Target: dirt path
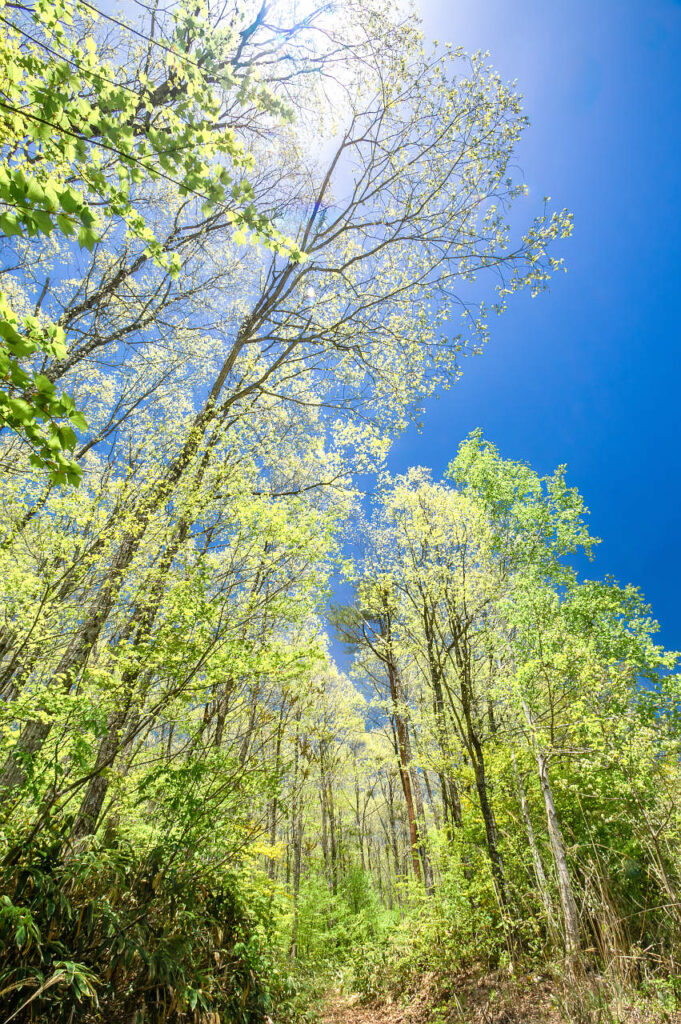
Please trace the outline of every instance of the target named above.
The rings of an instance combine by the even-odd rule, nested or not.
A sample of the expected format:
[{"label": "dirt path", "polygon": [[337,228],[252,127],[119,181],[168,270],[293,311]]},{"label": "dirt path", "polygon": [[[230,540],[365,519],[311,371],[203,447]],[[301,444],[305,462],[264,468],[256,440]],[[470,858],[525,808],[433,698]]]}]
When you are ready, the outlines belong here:
[{"label": "dirt path", "polygon": [[426,1019],[423,1015],[423,1004],[419,1005],[418,1001],[409,1006],[402,1006],[398,1004],[384,1004],[374,1007],[361,1005],[357,996],[341,996],[337,994],[331,994],[325,1001],[321,1016],[321,1024],[422,1024]]}]

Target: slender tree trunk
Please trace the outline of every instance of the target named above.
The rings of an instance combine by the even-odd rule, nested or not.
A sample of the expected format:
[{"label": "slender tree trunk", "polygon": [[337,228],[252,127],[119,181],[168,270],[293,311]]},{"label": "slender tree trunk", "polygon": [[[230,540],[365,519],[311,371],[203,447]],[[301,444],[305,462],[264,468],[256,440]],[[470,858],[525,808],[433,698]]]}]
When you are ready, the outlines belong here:
[{"label": "slender tree trunk", "polygon": [[357,769],[355,761],[355,814],[361,865],[363,872],[366,868],[365,857],[363,826],[360,808],[360,792],[359,785],[356,774]]},{"label": "slender tree trunk", "polygon": [[499,838],[496,820],[489,796],[485,765],[481,749],[477,749],[473,762],[473,767],[477,793],[484,824],[489,857],[493,875],[498,891],[500,903],[503,909],[507,907],[506,885],[503,859],[499,847]]},{"label": "slender tree trunk", "polygon": [[72,829],[70,839],[72,844],[95,832],[108,788],[108,779],[103,773],[106,768],[111,766],[119,749],[120,738],[118,733],[124,728],[127,716],[126,710],[109,715],[106,734],[100,744],[94,768],[95,775],[89,782]]},{"label": "slender tree trunk", "polygon": [[386,900],[387,908],[391,910],[393,907],[393,886],[391,872],[390,848],[388,841],[384,845],[386,868]]},{"label": "slender tree trunk", "polygon": [[[270,802],[269,811],[269,836],[270,846],[274,848],[277,838],[277,823],[278,801],[275,795]],[[272,882],[277,878],[277,857],[267,857],[267,873],[268,877]]]},{"label": "slender tree trunk", "polygon": [[525,788],[516,764],[515,754],[511,751],[513,770],[522,814],[533,864],[534,872],[540,897],[544,910],[550,934],[555,936],[557,931],[550,891],[530,815]]},{"label": "slender tree trunk", "polygon": [[324,862],[324,873],[327,885],[330,891],[332,889],[328,838],[327,815],[324,788],[323,781],[320,790],[321,834],[322,851]]},{"label": "slender tree trunk", "polygon": [[387,791],[388,797],[387,801],[388,807],[388,816],[390,832],[390,843],[394,860],[394,866],[396,878],[400,877],[400,864],[395,811],[393,786],[392,777],[389,775],[387,783]]},{"label": "slender tree trunk", "polygon": [[[277,780],[279,780],[281,763],[281,748],[283,733],[285,710],[283,703],[280,712],[275,744],[275,771]],[[277,835],[277,817],[279,804],[276,790],[270,802],[270,845],[274,847]],[[277,860],[273,857],[269,857],[267,867],[268,877],[274,881],[277,871]]]},{"label": "slender tree trunk", "polygon": [[328,826],[327,796],[325,766],[325,744],[323,740],[320,744],[320,791],[319,793],[320,801],[322,836],[322,848],[324,863],[325,878],[329,891],[333,891],[332,874],[332,868],[329,849]]},{"label": "slender tree trunk", "polygon": [[338,849],[337,840],[336,819],[333,798],[333,791],[331,779],[327,779],[327,808],[329,816],[329,830],[331,865],[331,879],[332,893],[336,896],[338,889],[339,874],[338,859]]},{"label": "slender tree trunk", "polygon": [[298,902],[301,872],[302,830],[302,794],[299,790],[300,726],[300,711],[296,717],[293,783],[293,796],[291,812],[291,832],[293,851],[293,918],[289,954],[292,959],[298,958]]},{"label": "slender tree trunk", "polygon": [[[381,846],[380,839],[377,839],[376,844],[376,868],[380,902],[385,906],[387,895],[384,888],[383,875],[381,860]],[[370,846],[372,845],[372,841],[370,841]]]},{"label": "slender tree trunk", "polygon": [[302,801],[298,800],[297,815],[294,823],[293,846],[293,917],[291,951],[291,957],[298,958],[298,934],[299,912],[299,897],[301,874],[303,834]]},{"label": "slender tree trunk", "polygon": [[543,752],[537,748],[537,763],[539,771],[539,779],[547,816],[549,839],[556,869],[561,907],[563,913],[566,951],[569,957],[576,957],[581,950],[579,916],[568,866],[565,845],[556,810],[549,777],[547,760]]},{"label": "slender tree trunk", "polygon": [[254,687],[252,693],[251,704],[250,704],[248,724],[239,749],[239,762],[242,768],[245,766],[252,736],[255,729],[258,703],[258,688]]},{"label": "slender tree trunk", "polygon": [[[424,807],[419,777],[416,769],[412,767],[409,772],[412,784],[417,823],[419,846],[419,853],[423,869],[423,879],[426,892],[431,896],[434,892],[434,885],[431,861],[427,848],[427,831]],[[409,756],[411,752],[409,747]]]},{"label": "slender tree trunk", "polygon": [[[432,615],[424,601],[423,614],[424,630],[426,638],[431,684],[433,692],[433,710],[438,741],[443,756],[448,762],[451,757],[451,746],[447,730],[442,679],[442,670],[435,653],[435,639],[432,621]],[[456,783],[449,773],[440,773],[440,779],[445,821],[447,821],[448,813],[454,826],[461,827],[463,822],[461,804]]]},{"label": "slender tree trunk", "polygon": [[441,822],[439,810],[431,787],[428,772],[424,769],[423,774],[424,782],[428,798],[428,802],[433,814],[435,828],[439,831],[441,826]]},{"label": "slender tree trunk", "polygon": [[343,829],[342,814],[338,807],[336,817],[338,827],[337,838],[337,845],[339,869],[339,878],[344,880],[347,876],[349,864],[347,857],[347,852],[345,838],[345,834]]},{"label": "slender tree trunk", "polygon": [[501,909],[503,915],[508,907],[504,865],[500,847],[496,820],[490,799],[483,747],[473,719],[473,689],[471,679],[470,652],[465,638],[456,647],[459,676],[461,704],[465,725],[465,740],[472,763],[478,800],[484,824],[486,840],[491,869]]},{"label": "slender tree trunk", "polygon": [[393,728],[397,753],[399,761],[399,772],[406,804],[410,843],[409,842],[414,877],[421,882],[421,868],[419,858],[419,839],[413,799],[411,778],[407,764],[404,740],[399,738],[404,735],[404,725],[399,715],[393,714]]},{"label": "slender tree trunk", "polygon": [[[421,882],[421,863],[423,867],[423,881],[425,889],[430,895],[433,891],[432,871],[426,845],[427,838],[421,790],[416,772],[411,765],[411,748],[407,721],[402,717],[401,709],[404,703],[399,673],[390,653],[386,663],[388,673],[393,713],[394,729],[398,750],[401,777],[407,810],[412,851],[412,861],[415,877]],[[390,651],[390,635],[388,631],[388,642]]]},{"label": "slender tree trunk", "polygon": [[565,844],[553,796],[548,769],[547,757],[537,740],[532,714],[527,703],[523,699],[522,704],[529,730],[531,743],[538,767],[539,780],[547,818],[549,840],[556,871],[563,921],[566,952],[569,958],[574,959],[579,955],[581,948],[579,916],[568,865]]}]

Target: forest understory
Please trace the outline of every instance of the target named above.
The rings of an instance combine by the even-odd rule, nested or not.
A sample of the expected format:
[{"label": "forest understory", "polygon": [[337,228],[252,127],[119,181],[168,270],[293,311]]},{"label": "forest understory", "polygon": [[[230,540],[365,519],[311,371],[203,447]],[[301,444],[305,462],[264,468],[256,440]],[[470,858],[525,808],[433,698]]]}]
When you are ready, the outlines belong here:
[{"label": "forest understory", "polygon": [[[319,1016],[320,1024],[451,1024],[563,1024],[566,1019],[564,990],[557,984],[535,976],[517,980],[491,972],[483,975],[453,978],[447,985],[435,984],[432,977],[423,977],[418,990],[404,997],[365,1004],[358,994],[344,995],[334,992],[326,996]],[[666,1011],[640,1003],[623,1001],[616,1005],[598,1007],[598,1000],[594,999],[593,1020],[615,1020],[624,1024],[677,1024],[681,1019],[681,1011]]]},{"label": "forest understory", "polygon": [[0,1024],[599,1024],[681,1021],[681,681],[644,596],[635,585],[589,576],[595,546],[585,502],[562,465],[546,475],[504,453],[478,429],[452,441],[444,474],[419,466],[388,474],[390,445],[485,347],[495,318],[524,293],[538,297],[562,268],[561,244],[572,233],[572,216],[530,196],[517,166],[517,147],[528,125],[515,84],[502,81],[486,56],[426,42],[416,16],[382,0],[125,3],[117,14],[82,0],[0,1]]}]

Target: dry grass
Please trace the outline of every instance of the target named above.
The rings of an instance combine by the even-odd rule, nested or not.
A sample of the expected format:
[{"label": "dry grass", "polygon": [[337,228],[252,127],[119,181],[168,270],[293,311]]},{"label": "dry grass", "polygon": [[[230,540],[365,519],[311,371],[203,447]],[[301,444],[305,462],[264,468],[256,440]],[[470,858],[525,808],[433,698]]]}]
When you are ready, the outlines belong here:
[{"label": "dry grass", "polygon": [[581,993],[562,986],[552,979],[540,977],[510,977],[499,972],[484,975],[454,975],[447,979],[425,976],[419,990],[398,1001],[389,1000],[371,1005],[362,1005],[357,995],[345,996],[337,992],[329,995],[320,1014],[321,1024],[567,1024],[654,1024],[681,1024],[681,1011],[665,1011],[622,1000],[610,1005],[591,996],[586,987]]}]

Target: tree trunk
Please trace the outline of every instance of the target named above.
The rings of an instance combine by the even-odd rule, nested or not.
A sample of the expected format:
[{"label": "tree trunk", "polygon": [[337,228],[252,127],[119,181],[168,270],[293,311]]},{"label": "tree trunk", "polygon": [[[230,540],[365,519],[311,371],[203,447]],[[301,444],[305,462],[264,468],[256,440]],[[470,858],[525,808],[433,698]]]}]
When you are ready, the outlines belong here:
[{"label": "tree trunk", "polygon": [[492,874],[502,914],[507,910],[508,906],[503,858],[499,846],[498,828],[489,795],[483,747],[473,719],[473,690],[471,678],[470,651],[465,638],[455,646],[459,673],[460,694],[465,726],[465,733],[463,737],[472,763],[478,800],[484,823],[486,841]]},{"label": "tree trunk", "polygon": [[550,844],[557,873],[559,893],[564,922],[566,952],[570,958],[576,957],[581,950],[579,917],[568,866],[564,841],[555,806],[549,777],[547,760],[543,752],[538,747],[536,753],[540,784],[546,811]]},{"label": "tree trunk", "polygon": [[404,727],[400,716],[393,714],[392,719],[396,751],[399,761],[399,773],[406,805],[410,842],[409,842],[413,872],[416,879],[421,882],[421,870],[418,851],[419,840],[414,807],[410,774],[407,765],[404,742],[400,740],[400,734],[404,734]]},{"label": "tree trunk", "polygon": [[336,896],[338,889],[339,874],[338,867],[338,853],[336,821],[333,797],[332,781],[327,778],[327,808],[329,816],[329,832],[331,864],[331,879],[332,893]]},{"label": "tree trunk", "polygon": [[[435,641],[431,615],[424,601],[423,614],[424,631],[426,637],[431,684],[433,692],[433,710],[438,741],[443,757],[448,761],[451,757],[451,751],[447,728],[442,681],[442,670],[435,653]],[[456,827],[462,827],[462,815],[461,804],[455,781],[447,772],[440,774],[441,789],[443,802],[443,810],[446,822],[449,813],[452,823]]]},{"label": "tree trunk", "polygon": [[393,855],[395,874],[397,879],[399,879],[400,873],[400,865],[396,823],[393,786],[392,776],[389,775],[387,782],[387,794],[388,814],[390,833],[390,843]]},{"label": "tree trunk", "polygon": [[427,848],[427,832],[424,807],[419,777],[416,769],[412,767],[410,771],[416,814],[419,844],[419,853],[423,869],[424,887],[429,896],[434,894],[434,885],[431,861]]},{"label": "tree trunk", "polygon": [[432,871],[426,845],[427,840],[423,804],[419,781],[415,770],[411,766],[411,748],[407,722],[402,716],[401,709],[404,703],[398,669],[390,654],[386,663],[389,681],[394,725],[394,733],[398,750],[400,772],[407,809],[412,855],[412,861],[415,877],[421,882],[421,863],[423,867],[423,881],[425,889],[430,895],[433,891]]},{"label": "tree trunk", "polygon": [[296,721],[293,781],[293,796],[291,812],[291,833],[293,852],[293,918],[289,956],[293,959],[298,958],[298,901],[301,871],[302,831],[302,794],[299,790],[300,728],[300,712],[297,713]]},{"label": "tree trunk", "polygon": [[537,741],[533,717],[527,702],[523,699],[522,704],[529,731],[531,744],[537,763],[540,785],[546,813],[550,846],[556,870],[564,928],[565,948],[569,958],[574,959],[579,955],[581,948],[579,916],[568,865],[564,840],[555,806],[548,770],[548,763],[545,753]]},{"label": "tree trunk", "polygon": [[322,834],[321,837],[325,876],[329,891],[333,891],[332,872],[332,867],[329,849],[327,801],[325,767],[325,744],[322,740],[320,743],[320,790],[319,795],[320,799],[321,821]]},{"label": "tree trunk", "polygon": [[126,711],[111,713],[107,722],[107,731],[100,744],[94,768],[94,777],[90,780],[71,831],[70,842],[73,844],[95,832],[108,789],[108,779],[103,773],[107,767],[111,766],[119,750],[120,730],[124,728],[127,715]]},{"label": "tree trunk", "polygon": [[324,863],[324,873],[327,885],[330,891],[332,889],[328,838],[327,815],[324,789],[323,776],[319,794],[320,800],[321,822],[321,840]]},{"label": "tree trunk", "polygon": [[428,773],[424,768],[423,775],[429,805],[432,811],[436,830],[440,831],[441,823],[440,815],[436,800],[434,798],[428,774]]},{"label": "tree trunk", "polygon": [[544,910],[550,934],[555,936],[557,931],[549,887],[531,819],[526,794],[521,777],[516,764],[515,754],[511,751],[513,770],[522,814],[533,864],[534,872],[540,897]]},{"label": "tree trunk", "polygon": [[363,825],[360,807],[360,790],[356,775],[356,761],[354,766],[355,772],[355,811],[356,825],[360,855],[360,861],[363,872],[366,868],[365,857],[364,840],[363,829]]}]

